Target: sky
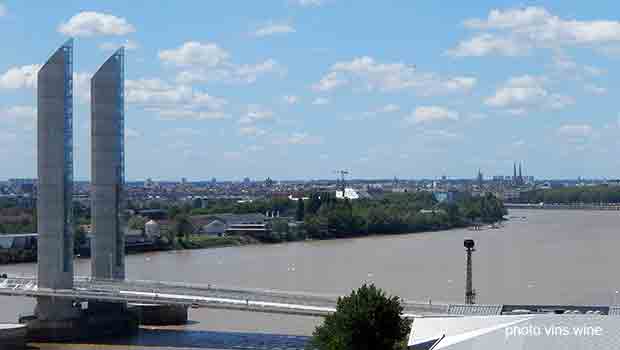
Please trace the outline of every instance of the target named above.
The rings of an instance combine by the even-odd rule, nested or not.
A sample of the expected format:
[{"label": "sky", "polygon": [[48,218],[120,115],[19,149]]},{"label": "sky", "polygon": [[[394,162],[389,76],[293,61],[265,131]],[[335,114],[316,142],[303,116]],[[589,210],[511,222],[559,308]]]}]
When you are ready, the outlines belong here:
[{"label": "sky", "polygon": [[238,179],[299,179],[336,178],[335,170],[346,169],[356,178],[402,178],[475,177],[479,168],[486,176],[511,175],[513,162],[523,162],[524,174],[542,178],[620,178],[619,144],[620,113],[615,94],[620,85],[620,17],[616,1],[492,1],[401,0],[387,1],[307,0],[221,1],[64,1],[0,0],[0,179],[36,176],[36,71],[63,42],[74,37],[74,159],[76,180],[90,179],[90,77],[120,45],[126,47],[126,175],[128,180]]}]

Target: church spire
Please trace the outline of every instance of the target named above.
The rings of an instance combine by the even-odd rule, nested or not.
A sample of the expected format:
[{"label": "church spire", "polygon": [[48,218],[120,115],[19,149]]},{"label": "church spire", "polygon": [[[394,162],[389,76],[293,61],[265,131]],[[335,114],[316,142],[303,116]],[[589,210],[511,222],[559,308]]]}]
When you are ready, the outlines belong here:
[{"label": "church spire", "polygon": [[514,162],[513,165],[513,183],[517,184],[517,175],[516,162]]}]

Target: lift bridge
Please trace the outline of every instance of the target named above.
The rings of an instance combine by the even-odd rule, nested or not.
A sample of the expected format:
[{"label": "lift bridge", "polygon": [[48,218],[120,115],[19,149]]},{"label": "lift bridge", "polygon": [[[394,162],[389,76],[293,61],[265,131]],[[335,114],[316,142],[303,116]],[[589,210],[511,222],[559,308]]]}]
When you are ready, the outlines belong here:
[{"label": "lift bridge", "polygon": [[[335,311],[338,295],[332,295],[262,289],[232,288],[208,284],[193,284],[153,281],[105,280],[82,277],[75,277],[73,289],[51,289],[38,287],[36,277],[10,277],[0,280],[0,296],[47,297],[72,300],[76,305],[84,302],[93,301],[128,303],[141,303],[171,305],[183,305],[195,308],[208,308],[320,317],[325,316]],[[449,314],[449,304],[434,304],[405,301],[404,317],[411,317],[428,314]]]}]

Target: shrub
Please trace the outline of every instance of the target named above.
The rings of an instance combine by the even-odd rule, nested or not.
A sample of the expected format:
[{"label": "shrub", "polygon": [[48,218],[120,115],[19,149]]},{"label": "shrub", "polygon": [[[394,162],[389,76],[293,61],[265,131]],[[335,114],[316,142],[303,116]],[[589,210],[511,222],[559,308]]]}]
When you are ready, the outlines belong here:
[{"label": "shrub", "polygon": [[336,312],[326,317],[324,323],[315,329],[310,345],[320,350],[387,350],[399,349],[408,336],[412,322],[401,317],[403,310],[400,299],[394,296],[389,297],[380,289],[371,284],[363,286],[349,296],[338,299]]}]

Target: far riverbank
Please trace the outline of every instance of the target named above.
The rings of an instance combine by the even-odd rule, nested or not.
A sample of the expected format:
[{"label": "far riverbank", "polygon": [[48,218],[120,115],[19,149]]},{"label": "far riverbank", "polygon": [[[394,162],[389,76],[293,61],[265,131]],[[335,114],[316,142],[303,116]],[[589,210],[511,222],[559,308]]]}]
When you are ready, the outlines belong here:
[{"label": "far riverbank", "polygon": [[554,203],[504,203],[505,208],[510,209],[532,209],[565,210],[589,210],[612,211],[620,211],[620,204],[611,203],[607,204],[587,203],[558,204]]}]

